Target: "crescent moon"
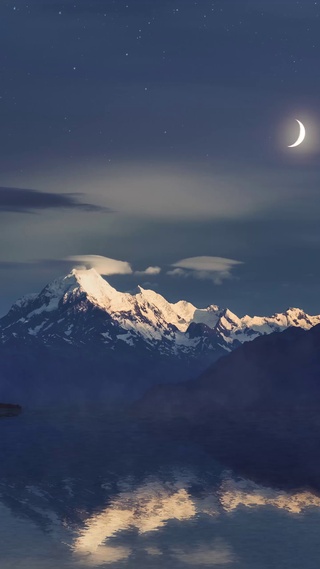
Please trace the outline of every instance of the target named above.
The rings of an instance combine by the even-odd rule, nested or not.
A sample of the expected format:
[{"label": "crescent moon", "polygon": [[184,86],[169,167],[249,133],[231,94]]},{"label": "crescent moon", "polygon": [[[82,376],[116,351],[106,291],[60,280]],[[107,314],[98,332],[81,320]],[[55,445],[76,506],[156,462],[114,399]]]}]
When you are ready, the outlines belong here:
[{"label": "crescent moon", "polygon": [[306,136],[306,130],[302,122],[297,119],[296,120],[300,127],[300,133],[298,138],[296,142],[288,147],[291,148],[293,148],[299,146],[304,140]]}]

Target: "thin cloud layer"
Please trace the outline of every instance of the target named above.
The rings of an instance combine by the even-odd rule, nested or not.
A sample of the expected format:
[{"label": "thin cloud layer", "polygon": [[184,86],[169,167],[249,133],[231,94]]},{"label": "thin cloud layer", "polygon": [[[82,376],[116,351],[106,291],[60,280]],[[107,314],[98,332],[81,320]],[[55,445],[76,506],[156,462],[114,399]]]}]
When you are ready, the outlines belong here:
[{"label": "thin cloud layer", "polygon": [[78,199],[81,194],[71,193],[64,193],[42,192],[37,190],[29,189],[5,187],[0,187],[0,212],[31,213],[42,210],[57,209],[79,209],[87,211],[98,211],[111,212],[111,210],[105,207],[102,207],[88,203],[83,203]]},{"label": "thin cloud layer", "polygon": [[221,285],[224,280],[232,278],[232,270],[243,263],[242,262],[230,259],[218,257],[204,256],[200,256],[198,257],[188,258],[178,261],[172,265],[173,269],[167,272],[168,275],[179,277],[191,277],[204,280],[208,279],[213,281],[217,285]]},{"label": "thin cloud layer", "polygon": [[106,167],[100,164],[96,165],[93,180],[91,171],[84,168],[75,176],[73,172],[64,172],[59,181],[60,187],[67,178],[68,187],[84,191],[94,183],[94,195],[103,203],[107,196],[109,206],[119,213],[141,219],[192,220],[202,220],[241,219],[262,214],[271,209],[287,206],[306,193],[309,182],[309,176],[304,175],[302,192],[300,180],[298,185],[283,171],[274,174],[269,172],[266,179],[266,173],[253,170],[249,173],[240,169],[227,173],[222,165],[215,168],[201,165],[183,166],[179,164],[175,167],[164,161],[158,163],[122,163],[120,167],[116,165]]}]

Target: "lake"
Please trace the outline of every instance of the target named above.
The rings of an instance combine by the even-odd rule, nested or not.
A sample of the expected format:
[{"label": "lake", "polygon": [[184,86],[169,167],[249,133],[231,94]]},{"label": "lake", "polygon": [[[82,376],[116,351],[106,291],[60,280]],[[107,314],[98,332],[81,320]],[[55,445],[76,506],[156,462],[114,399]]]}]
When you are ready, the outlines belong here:
[{"label": "lake", "polygon": [[235,569],[318,569],[320,557],[320,498],[311,490],[286,491],[264,486],[242,477],[215,458],[200,444],[176,437],[173,429],[170,436],[161,434],[161,430],[154,431],[148,423],[107,416],[101,412],[25,412],[20,417],[0,420],[0,511],[1,543],[0,553],[1,569],[74,569],[78,568],[169,569],[220,567]]}]

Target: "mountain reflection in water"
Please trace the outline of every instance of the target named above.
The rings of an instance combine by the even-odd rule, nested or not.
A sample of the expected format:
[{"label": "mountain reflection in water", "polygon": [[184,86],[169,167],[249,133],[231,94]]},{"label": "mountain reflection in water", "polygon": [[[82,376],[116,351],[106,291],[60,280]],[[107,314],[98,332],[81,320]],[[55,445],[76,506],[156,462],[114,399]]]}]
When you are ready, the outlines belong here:
[{"label": "mountain reflection in water", "polygon": [[224,567],[244,569],[265,569],[270,567],[317,569],[320,552],[318,535],[320,523],[320,498],[311,491],[302,490],[287,492],[265,487],[243,479],[210,456],[199,446],[152,436],[144,424],[111,421],[101,415],[57,416],[47,417],[27,414],[2,425],[0,486],[1,568],[72,569],[79,567],[143,568]]}]

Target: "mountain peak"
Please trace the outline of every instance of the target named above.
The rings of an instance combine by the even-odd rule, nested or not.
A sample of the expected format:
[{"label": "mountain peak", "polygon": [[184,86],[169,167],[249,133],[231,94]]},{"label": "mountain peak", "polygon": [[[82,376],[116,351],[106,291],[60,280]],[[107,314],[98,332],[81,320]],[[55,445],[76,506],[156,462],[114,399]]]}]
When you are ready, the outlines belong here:
[{"label": "mountain peak", "polygon": [[80,292],[85,293],[88,299],[100,307],[105,309],[109,307],[111,301],[117,298],[121,294],[114,288],[93,268],[89,269],[73,269],[70,274],[60,280],[60,282],[68,287],[66,292],[79,288]]},{"label": "mountain peak", "polygon": [[301,308],[293,307],[289,307],[286,311],[287,314],[301,314],[305,315],[306,314]]},{"label": "mountain peak", "polygon": [[88,269],[73,269],[70,274],[65,277],[65,280],[72,276],[78,284],[82,287],[85,292],[92,293],[96,293],[99,291],[103,290],[104,293],[108,292],[109,294],[113,294],[118,292],[93,268]]},{"label": "mountain peak", "polygon": [[66,278],[70,275],[72,275],[76,277],[74,278],[81,278],[82,275],[94,275],[94,276],[102,278],[100,274],[93,268],[73,268],[69,274],[68,276],[67,274],[65,278]]},{"label": "mountain peak", "polygon": [[50,312],[57,309],[61,301],[65,302],[69,298],[77,294],[84,294],[89,301],[101,308],[107,309],[111,301],[116,295],[120,294],[112,287],[93,269],[73,269],[70,273],[65,276],[59,277],[47,285],[37,297],[33,295],[30,299],[30,305],[34,301],[37,305],[36,311],[38,314],[42,312]]}]

